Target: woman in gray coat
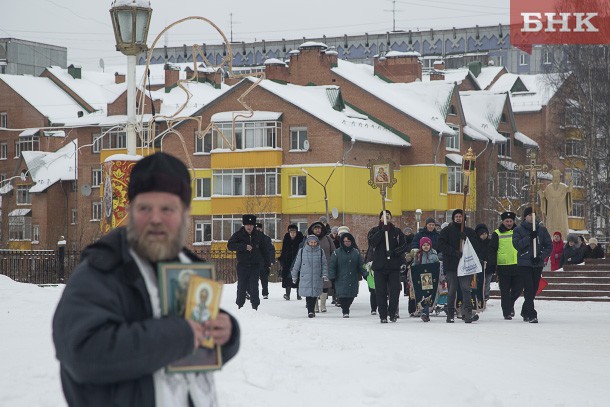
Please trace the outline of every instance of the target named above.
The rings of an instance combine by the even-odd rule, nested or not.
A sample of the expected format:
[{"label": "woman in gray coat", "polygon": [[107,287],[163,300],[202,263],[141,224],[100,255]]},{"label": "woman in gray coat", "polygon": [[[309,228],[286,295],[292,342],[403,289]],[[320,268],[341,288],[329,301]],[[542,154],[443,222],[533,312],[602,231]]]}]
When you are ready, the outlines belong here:
[{"label": "woman in gray coat", "polygon": [[336,294],[343,312],[343,318],[349,318],[349,309],[358,293],[359,283],[358,276],[362,275],[365,279],[368,273],[364,270],[362,258],[356,246],[354,237],[349,233],[345,233],[341,235],[340,244],[340,248],[333,252],[330,263],[329,278],[334,281]]},{"label": "woman in gray coat", "polygon": [[323,285],[324,281],[328,281],[328,267],[326,257],[324,253],[319,246],[319,239],[314,235],[309,235],[306,240],[304,245],[298,252],[291,271],[292,278],[294,283],[299,282],[299,293],[306,298],[306,304],[309,318],[316,316],[314,311],[318,296],[323,293]]}]

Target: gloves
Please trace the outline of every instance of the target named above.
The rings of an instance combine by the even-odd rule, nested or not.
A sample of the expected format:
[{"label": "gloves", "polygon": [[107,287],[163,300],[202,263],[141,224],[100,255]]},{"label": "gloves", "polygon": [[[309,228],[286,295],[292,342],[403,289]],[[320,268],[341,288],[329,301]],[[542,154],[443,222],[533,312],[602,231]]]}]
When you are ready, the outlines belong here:
[{"label": "gloves", "polygon": [[538,231],[536,230],[532,230],[530,233],[530,237],[532,240],[537,238],[538,234]]},{"label": "gloves", "polygon": [[467,238],[467,236],[465,232],[461,232],[460,235],[460,237],[462,240],[466,240]]}]

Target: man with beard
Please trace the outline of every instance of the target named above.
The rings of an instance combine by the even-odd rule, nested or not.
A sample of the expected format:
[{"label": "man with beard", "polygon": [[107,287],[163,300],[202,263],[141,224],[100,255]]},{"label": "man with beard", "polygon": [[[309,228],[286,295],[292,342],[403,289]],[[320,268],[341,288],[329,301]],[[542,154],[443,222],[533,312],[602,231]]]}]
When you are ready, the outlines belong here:
[{"label": "man with beard", "polygon": [[237,262],[237,294],[236,303],[240,309],[245,304],[247,292],[250,296],[251,307],[256,311],[260,303],[258,287],[258,282],[261,274],[266,264],[271,263],[264,234],[255,228],[256,222],[256,216],[251,214],[242,215],[242,220],[243,226],[231,236],[227,244],[228,250],[236,252]]},{"label": "man with beard", "polygon": [[463,211],[457,208],[452,214],[452,222],[446,227],[441,230],[439,238],[439,248],[443,256],[443,270],[445,274],[448,285],[447,316],[446,323],[454,323],[457,292],[458,286],[461,290],[462,296],[462,315],[465,323],[470,323],[479,319],[477,314],[472,315],[471,287],[472,275],[460,276],[457,275],[457,270],[460,259],[462,256],[462,244],[468,237],[472,243],[476,238],[476,232],[471,228],[465,226],[462,232],[462,222],[465,222]]},{"label": "man with beard", "polygon": [[[371,229],[367,235],[369,246],[369,250],[372,250],[372,268],[374,275],[377,304],[381,323],[388,323],[388,317],[392,323],[397,321],[400,290],[400,273],[401,267],[404,263],[403,259],[403,255],[408,249],[405,237],[402,231],[391,223],[391,212],[386,209],[385,214],[386,222],[384,222],[384,210],[379,213],[379,224]],[[386,245],[386,232],[388,237],[389,251]]]},{"label": "man with beard", "polygon": [[81,261],[70,278],[59,302],[53,320],[53,338],[65,397],[70,406],[148,406],[161,405],[184,406],[217,406],[216,393],[212,373],[166,374],[164,367],[191,354],[207,336],[222,346],[222,358],[225,363],[235,355],[239,347],[239,329],[236,320],[222,310],[216,319],[200,323],[176,315],[162,317],[156,273],[156,263],[162,261],[189,263],[202,261],[182,246],[189,222],[191,194],[190,176],[185,164],[166,153],[157,153],[140,160],[133,168],[128,187],[129,208],[128,226],[117,228],[84,250]]},{"label": "man with beard", "polygon": [[489,246],[487,271],[490,276],[495,272],[498,277],[498,281],[501,295],[501,306],[504,318],[509,321],[515,316],[514,305],[516,301],[520,296],[523,290],[523,281],[517,265],[517,251],[513,245],[512,239],[514,230],[516,226],[515,221],[517,215],[513,212],[508,211],[501,214],[501,225],[493,232]]}]

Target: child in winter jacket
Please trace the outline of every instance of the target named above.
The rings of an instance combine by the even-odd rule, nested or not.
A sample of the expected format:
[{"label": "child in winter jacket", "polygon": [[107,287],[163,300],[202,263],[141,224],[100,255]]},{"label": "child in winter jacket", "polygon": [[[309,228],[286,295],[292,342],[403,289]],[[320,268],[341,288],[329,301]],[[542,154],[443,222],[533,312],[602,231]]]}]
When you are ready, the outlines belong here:
[{"label": "child in winter jacket", "polygon": [[[419,244],[421,249],[415,254],[412,265],[417,265],[435,263],[439,263],[440,261],[436,251],[432,248],[432,244],[431,240],[427,237],[422,237]],[[421,319],[425,322],[429,322],[429,312],[430,302],[429,298],[417,298],[417,307],[421,309]]]},{"label": "child in winter jacket", "polygon": [[552,239],[553,247],[550,257],[551,267],[551,271],[557,270],[561,267],[560,265],[562,257],[564,245],[562,236],[561,232],[557,231],[553,233]]},{"label": "child in winter jacket", "polygon": [[315,307],[318,296],[322,295],[324,281],[329,281],[328,276],[328,266],[325,254],[320,247],[318,238],[314,235],[309,235],[306,240],[305,244],[298,252],[291,271],[293,283],[299,282],[299,293],[306,297],[306,302],[309,319],[315,317]]}]

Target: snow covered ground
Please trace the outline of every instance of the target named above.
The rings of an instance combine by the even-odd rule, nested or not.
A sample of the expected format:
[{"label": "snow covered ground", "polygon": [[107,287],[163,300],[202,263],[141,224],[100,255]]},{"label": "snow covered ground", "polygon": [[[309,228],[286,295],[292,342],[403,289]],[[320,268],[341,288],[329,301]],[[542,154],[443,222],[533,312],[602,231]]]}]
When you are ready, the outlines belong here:
[{"label": "snow covered ground", "polygon": [[[284,301],[280,284],[270,284],[270,299],[263,301],[257,312],[246,307],[238,311],[234,305],[235,285],[224,286],[223,306],[238,318],[242,331],[242,345],[239,355],[215,375],[221,404],[225,407],[291,406],[395,406],[414,405],[468,407],[489,406],[607,406],[610,374],[610,303],[537,302],[540,324],[527,324],[518,319],[503,321],[498,301],[492,300],[478,322],[469,325],[458,321],[452,325],[446,324],[443,317],[433,317],[429,324],[414,318],[400,318],[398,322],[381,325],[378,318],[369,314],[368,291],[362,282],[361,293],[353,305],[350,319],[343,319],[339,308],[329,305],[328,312],[313,319],[307,319],[304,301]],[[0,274],[0,406],[65,406],[51,338],[51,318],[63,287],[46,287],[17,283]],[[406,304],[401,296],[401,315],[406,316]]]}]

